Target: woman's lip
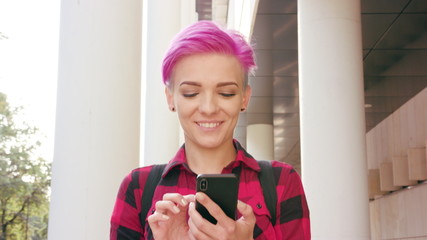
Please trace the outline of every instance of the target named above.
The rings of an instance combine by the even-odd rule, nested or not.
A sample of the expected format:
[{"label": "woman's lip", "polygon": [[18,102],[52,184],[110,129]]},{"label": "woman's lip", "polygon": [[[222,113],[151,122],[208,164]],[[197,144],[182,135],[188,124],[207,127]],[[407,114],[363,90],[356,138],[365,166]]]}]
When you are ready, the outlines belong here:
[{"label": "woman's lip", "polygon": [[196,122],[198,126],[206,128],[215,128],[219,126],[222,122],[221,122],[215,121],[217,122]]}]

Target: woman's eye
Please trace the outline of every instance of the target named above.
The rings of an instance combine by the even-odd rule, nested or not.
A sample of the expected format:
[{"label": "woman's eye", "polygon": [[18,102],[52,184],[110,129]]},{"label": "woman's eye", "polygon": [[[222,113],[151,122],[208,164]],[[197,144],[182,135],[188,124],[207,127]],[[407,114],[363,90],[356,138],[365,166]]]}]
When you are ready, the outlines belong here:
[{"label": "woman's eye", "polygon": [[236,95],[237,94],[231,93],[220,93],[220,95],[222,95],[224,97],[232,97]]},{"label": "woman's eye", "polygon": [[195,97],[198,93],[183,93],[183,96],[187,98]]}]

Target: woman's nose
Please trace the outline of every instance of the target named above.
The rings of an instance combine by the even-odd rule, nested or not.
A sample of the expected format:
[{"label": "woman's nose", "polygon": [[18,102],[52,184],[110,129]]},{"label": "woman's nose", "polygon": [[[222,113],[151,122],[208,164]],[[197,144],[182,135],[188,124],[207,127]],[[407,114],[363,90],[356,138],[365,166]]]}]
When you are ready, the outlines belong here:
[{"label": "woman's nose", "polygon": [[218,108],[217,99],[211,94],[209,94],[204,96],[201,99],[201,101],[199,105],[199,111],[206,114],[211,114],[216,112]]}]

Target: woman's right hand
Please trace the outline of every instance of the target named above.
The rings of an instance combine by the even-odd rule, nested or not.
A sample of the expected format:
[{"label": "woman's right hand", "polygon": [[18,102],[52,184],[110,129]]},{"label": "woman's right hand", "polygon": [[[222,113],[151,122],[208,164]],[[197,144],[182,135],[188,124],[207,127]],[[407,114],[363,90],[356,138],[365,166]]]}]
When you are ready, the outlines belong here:
[{"label": "woman's right hand", "polygon": [[238,201],[237,208],[242,216],[238,220],[234,220],[228,217],[217,204],[213,201],[204,193],[197,193],[196,196],[197,201],[201,203],[218,222],[214,225],[202,217],[195,208],[194,202],[190,204],[189,211],[189,219],[188,224],[190,228],[189,231],[191,240],[229,240],[253,240],[253,233],[256,220],[253,210],[251,206],[241,201]]},{"label": "woman's right hand", "polygon": [[187,218],[186,220],[189,203],[194,201],[195,198],[194,195],[187,195],[183,196],[177,193],[166,193],[160,201],[156,202],[155,207],[156,208],[155,212],[151,215],[147,219],[153,234],[154,239],[166,239],[170,240],[175,239],[184,240],[189,239],[188,234],[189,226],[188,228]]}]

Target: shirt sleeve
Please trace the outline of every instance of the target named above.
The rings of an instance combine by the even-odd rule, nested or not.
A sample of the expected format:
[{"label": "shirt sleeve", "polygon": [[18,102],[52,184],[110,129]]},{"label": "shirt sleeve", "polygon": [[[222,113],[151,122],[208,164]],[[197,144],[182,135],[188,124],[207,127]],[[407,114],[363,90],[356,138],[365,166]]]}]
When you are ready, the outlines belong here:
[{"label": "shirt sleeve", "polygon": [[277,218],[276,225],[274,226],[276,234],[276,239],[297,240],[307,240],[311,239],[309,212],[307,201],[300,176],[292,167],[286,164],[278,162],[275,162],[273,166],[275,169],[281,169],[278,174],[275,175],[279,177],[277,184],[278,203],[277,208]]},{"label": "shirt sleeve", "polygon": [[142,194],[140,178],[141,169],[136,169],[124,178],[119,189],[111,218],[110,235],[110,240],[143,240],[144,236],[140,221],[139,215],[141,210],[141,196]]}]

